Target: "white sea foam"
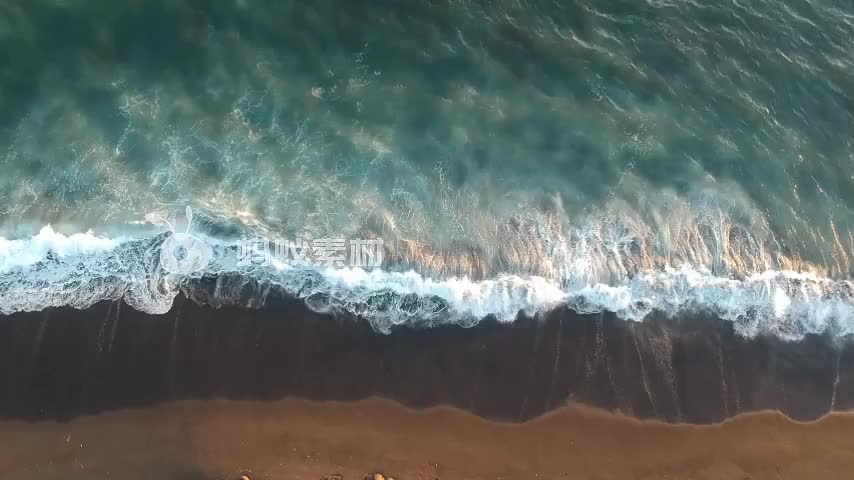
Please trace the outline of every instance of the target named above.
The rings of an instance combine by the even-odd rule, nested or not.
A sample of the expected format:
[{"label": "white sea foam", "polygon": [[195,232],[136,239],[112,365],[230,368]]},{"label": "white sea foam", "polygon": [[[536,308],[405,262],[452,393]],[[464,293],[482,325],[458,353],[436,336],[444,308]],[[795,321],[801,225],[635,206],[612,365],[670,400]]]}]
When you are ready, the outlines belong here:
[{"label": "white sea foam", "polygon": [[627,320],[641,321],[654,310],[672,315],[699,310],[710,312],[721,318],[735,322],[737,330],[744,336],[752,337],[761,334],[772,334],[785,339],[798,339],[807,334],[819,334],[827,332],[840,336],[854,334],[854,283],[844,280],[834,280],[810,274],[787,271],[768,271],[742,279],[733,279],[714,276],[707,270],[685,265],[678,269],[668,268],[658,272],[644,272],[618,286],[595,285],[584,287],[571,294],[570,306],[581,312],[612,311]]},{"label": "white sea foam", "polygon": [[59,257],[71,257],[109,251],[128,239],[112,239],[94,235],[91,231],[84,233],[78,233],[67,236],[54,231],[52,227],[49,225],[42,228],[38,234],[28,239],[10,240],[0,237],[0,272],[6,271],[12,268],[32,264],[45,259],[50,251]]},{"label": "white sea foam", "polygon": [[413,271],[405,272],[389,272],[377,269],[368,271],[358,268],[346,268],[342,269],[325,269],[323,274],[335,288],[369,292],[390,290],[399,295],[414,294],[421,297],[438,297],[446,301],[456,309],[457,313],[479,318],[492,315],[502,321],[512,321],[520,311],[532,315],[566,300],[566,292],[556,283],[540,277],[523,278],[515,275],[503,275],[491,280],[473,281],[466,278],[453,278],[442,280],[428,279]]},{"label": "white sea foam", "polygon": [[[520,312],[533,316],[564,304],[582,313],[609,311],[628,321],[641,321],[654,310],[672,316],[701,310],[733,322],[738,332],[749,337],[767,333],[786,339],[798,339],[807,334],[829,333],[840,336],[854,334],[854,282],[789,271],[770,271],[740,279],[718,277],[702,267],[683,266],[642,272],[613,286],[602,283],[581,284],[568,278],[554,279],[506,274],[478,282],[465,278],[427,278],[413,271],[402,272],[353,268],[325,269],[279,263],[268,267],[240,267],[235,246],[206,239],[214,245],[214,258],[205,270],[188,275],[169,274],[160,265],[159,249],[167,235],[139,240],[102,238],[91,233],[63,236],[47,227],[29,240],[0,240],[0,313],[7,314],[66,305],[83,309],[101,300],[123,299],[134,308],[153,314],[167,313],[182,288],[189,297],[218,306],[233,305],[256,307],[264,305],[264,294],[274,287],[304,301],[308,307],[318,312],[347,313],[363,316],[379,331],[389,331],[394,325],[459,323],[468,326],[488,316],[503,322],[513,321]],[[240,282],[232,289],[219,284],[207,298],[192,291],[193,282],[203,279],[232,277],[267,285],[255,298],[247,298]]]}]

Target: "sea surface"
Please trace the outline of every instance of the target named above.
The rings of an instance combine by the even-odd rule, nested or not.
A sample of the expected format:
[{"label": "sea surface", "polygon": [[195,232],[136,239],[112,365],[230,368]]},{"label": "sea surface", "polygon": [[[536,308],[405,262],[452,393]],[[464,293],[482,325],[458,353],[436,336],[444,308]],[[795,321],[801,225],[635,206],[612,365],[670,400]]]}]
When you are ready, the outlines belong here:
[{"label": "sea surface", "polygon": [[[626,321],[641,321],[653,312],[674,316],[700,309],[733,322],[741,336],[772,335],[791,341],[812,333],[842,336],[854,333],[854,6],[849,0],[607,0],[221,0],[0,0],[0,315],[64,306],[84,309],[102,300],[119,300],[149,314],[167,313],[180,292],[200,303],[260,308],[271,289],[284,290],[318,312],[357,314],[383,333],[398,325],[475,324],[485,318],[511,322],[520,312],[535,315],[565,304],[582,313],[610,310]],[[304,240],[310,261],[277,258],[246,262],[247,242],[268,247]],[[377,265],[354,265],[348,257],[352,240],[382,241]],[[317,261],[329,238],[346,242],[338,261]],[[218,282],[224,277],[229,283],[205,296],[193,293],[194,281]]]}]

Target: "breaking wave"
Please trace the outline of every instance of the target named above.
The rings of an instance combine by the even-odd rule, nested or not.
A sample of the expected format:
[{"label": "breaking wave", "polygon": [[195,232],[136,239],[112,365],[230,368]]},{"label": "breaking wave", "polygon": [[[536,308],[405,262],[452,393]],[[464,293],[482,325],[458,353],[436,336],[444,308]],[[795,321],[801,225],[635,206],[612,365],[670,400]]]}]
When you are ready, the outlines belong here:
[{"label": "breaking wave", "polygon": [[262,308],[273,291],[303,300],[310,309],[320,313],[357,315],[367,319],[377,331],[386,332],[399,325],[430,327],[445,324],[473,325],[486,317],[509,323],[521,313],[532,317],[563,305],[583,313],[611,311],[627,321],[641,321],[654,310],[671,316],[704,311],[733,322],[738,333],[747,337],[767,334],[794,341],[808,334],[848,335],[854,333],[854,282],[810,273],[771,270],[739,278],[722,277],[701,266],[683,265],[640,271],[615,282],[580,282],[568,275],[556,279],[533,275],[501,274],[478,280],[462,277],[435,278],[413,271],[349,268],[325,268],[276,262],[269,265],[246,265],[239,261],[238,243],[202,237],[212,247],[213,257],[205,269],[191,274],[171,274],[161,264],[161,248],[171,234],[164,233],[147,238],[104,238],[91,232],[66,236],[45,227],[33,238],[14,240],[0,239],[0,314],[67,306],[84,309],[102,300],[122,300],[134,308],[152,314],[167,313],[179,293],[195,301],[216,307]]}]

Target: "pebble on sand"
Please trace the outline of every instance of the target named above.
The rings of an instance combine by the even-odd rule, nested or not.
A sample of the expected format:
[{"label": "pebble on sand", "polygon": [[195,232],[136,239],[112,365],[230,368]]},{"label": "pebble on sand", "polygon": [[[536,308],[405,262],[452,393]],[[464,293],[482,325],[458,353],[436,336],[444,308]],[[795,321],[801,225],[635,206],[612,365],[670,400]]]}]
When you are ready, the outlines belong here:
[{"label": "pebble on sand", "polygon": [[386,477],[379,473],[377,473],[366,476],[364,480],[395,480],[394,478],[390,477]]}]

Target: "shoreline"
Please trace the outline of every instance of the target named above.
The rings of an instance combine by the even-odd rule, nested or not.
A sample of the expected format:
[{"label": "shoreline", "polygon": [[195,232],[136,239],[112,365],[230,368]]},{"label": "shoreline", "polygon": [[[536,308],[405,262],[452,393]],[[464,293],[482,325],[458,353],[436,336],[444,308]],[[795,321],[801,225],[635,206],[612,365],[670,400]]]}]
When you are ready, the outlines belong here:
[{"label": "shoreline", "polygon": [[777,412],[755,412],[739,415],[720,424],[699,426],[637,419],[583,406],[564,407],[523,423],[493,422],[453,407],[443,406],[417,411],[390,400],[373,398],[354,402],[316,402],[300,399],[263,402],[220,400],[191,400],[77,418],[68,422],[0,421],[0,443],[13,447],[0,449],[0,476],[17,479],[152,478],[195,480],[236,479],[245,474],[254,480],[321,479],[337,473],[344,479],[362,479],[367,473],[382,472],[394,478],[455,479],[539,478],[546,479],[674,478],[717,479],[841,478],[854,467],[854,413],[834,413],[812,422],[796,422]]}]

